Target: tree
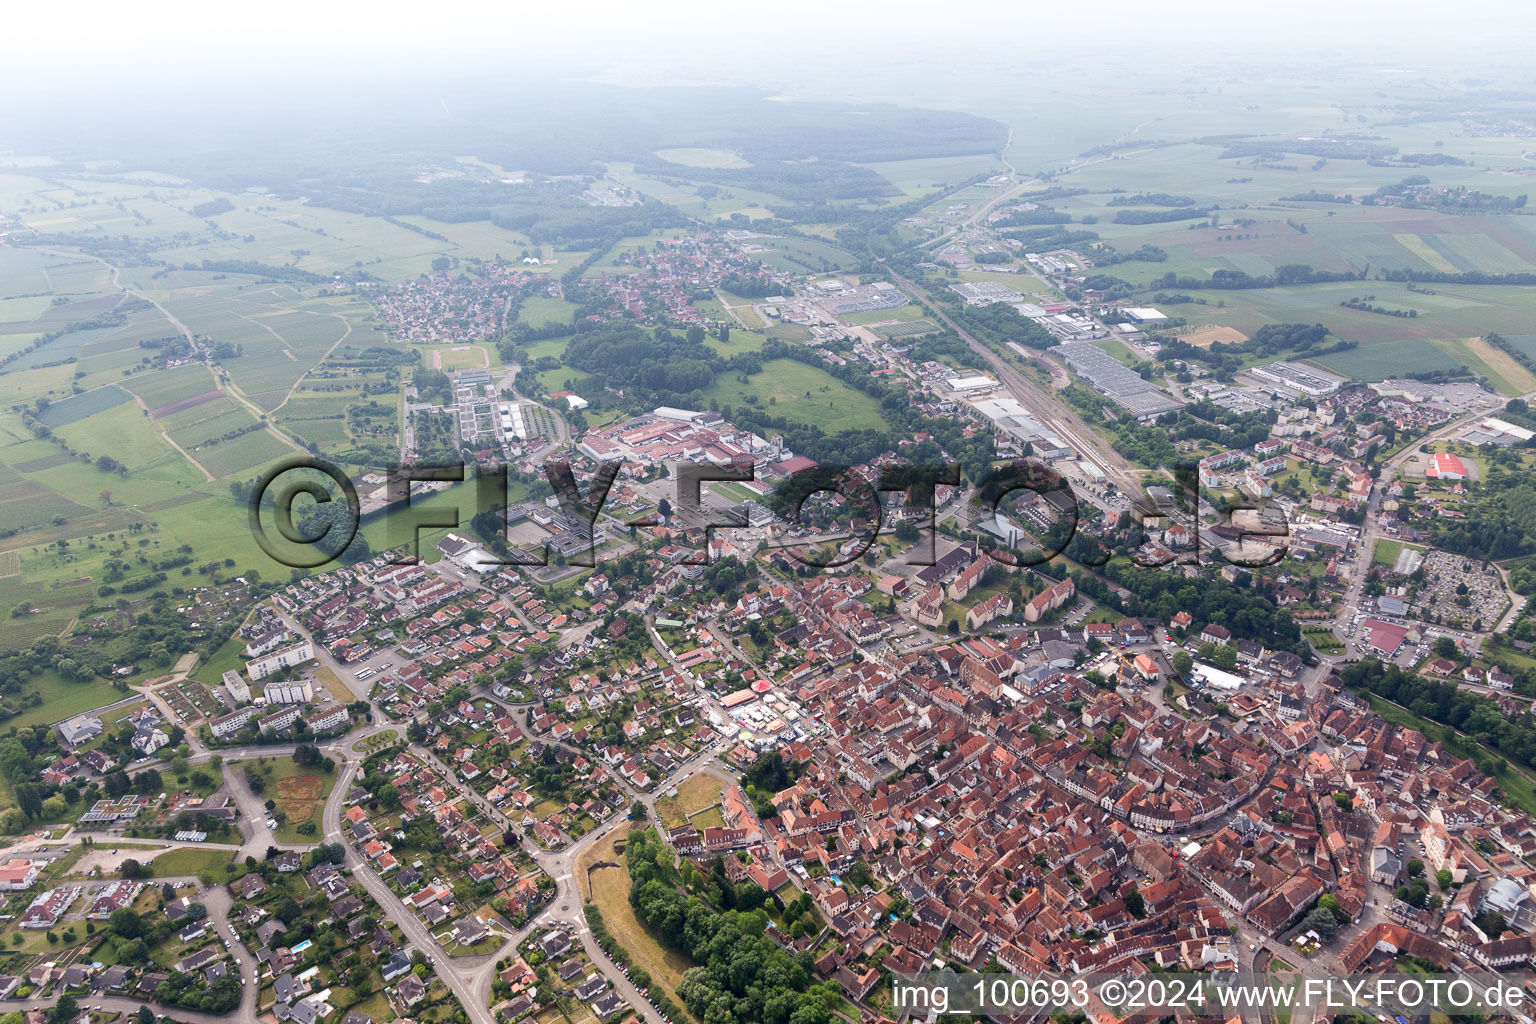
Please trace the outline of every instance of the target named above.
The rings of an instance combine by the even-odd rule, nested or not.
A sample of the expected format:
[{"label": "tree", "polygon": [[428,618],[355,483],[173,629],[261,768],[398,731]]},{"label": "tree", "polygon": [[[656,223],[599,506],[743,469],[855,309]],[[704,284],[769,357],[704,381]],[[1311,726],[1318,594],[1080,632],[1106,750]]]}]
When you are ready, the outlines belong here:
[{"label": "tree", "polygon": [[1302,931],[1315,931],[1324,942],[1330,941],[1336,936],[1338,927],[1337,920],[1333,912],[1323,907],[1318,906],[1308,913],[1301,923]]},{"label": "tree", "polygon": [[0,774],[14,786],[32,778],[37,772],[37,766],[18,739],[11,737],[0,743]]},{"label": "tree", "polygon": [[1139,919],[1144,917],[1146,911],[1144,898],[1140,892],[1134,889],[1123,898],[1128,913]]},{"label": "tree", "polygon": [[9,834],[16,834],[25,829],[28,823],[25,813],[19,809],[12,807],[0,813],[0,833]]},{"label": "tree", "polygon": [[[76,1019],[80,1012],[78,1001],[75,996],[68,994],[61,996],[56,1004],[48,1013],[48,1020],[53,1024],[65,1024]],[[47,934],[52,938],[53,934],[51,931]]]},{"label": "tree", "polygon": [[642,801],[636,800],[633,804],[630,810],[629,816],[631,820],[640,821],[644,820],[648,817],[646,808]]},{"label": "tree", "polygon": [[132,939],[139,938],[143,932],[143,924],[141,916],[135,911],[128,907],[122,907],[112,912],[108,920],[108,927],[113,933],[122,937]]},{"label": "tree", "polygon": [[1434,650],[1437,656],[1453,660],[1459,658],[1460,651],[1454,639],[1444,635],[1436,641]]},{"label": "tree", "polygon": [[121,862],[119,869],[121,879],[135,880],[147,877],[148,873],[144,866],[134,858],[127,858]]},{"label": "tree", "polygon": [[1439,889],[1443,891],[1449,889],[1453,882],[1453,877],[1451,871],[1442,869],[1436,872],[1436,882]]},{"label": "tree", "polygon": [[1399,887],[1394,894],[1397,899],[1414,907],[1422,909],[1426,905],[1428,897],[1427,885],[1420,879],[1410,885]]},{"label": "tree", "polygon": [[1418,858],[1410,858],[1406,865],[1407,874],[1411,878],[1416,878],[1422,875],[1424,871],[1424,863]]},{"label": "tree", "polygon": [[41,815],[44,803],[40,788],[36,785],[28,783],[15,787],[15,794],[17,805],[28,817],[35,819]]},{"label": "tree", "polygon": [[1192,670],[1194,663],[1194,658],[1187,651],[1179,650],[1171,657],[1171,666],[1175,672],[1182,676],[1187,674]]}]

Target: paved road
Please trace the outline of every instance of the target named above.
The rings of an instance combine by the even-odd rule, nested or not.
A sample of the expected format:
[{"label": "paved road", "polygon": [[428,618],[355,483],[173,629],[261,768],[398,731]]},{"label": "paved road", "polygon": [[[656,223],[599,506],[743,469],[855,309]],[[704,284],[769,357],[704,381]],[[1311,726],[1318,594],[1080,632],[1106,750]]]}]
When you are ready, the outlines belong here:
[{"label": "paved road", "polygon": [[[1425,444],[1445,439],[1471,423],[1492,414],[1494,410],[1484,409],[1457,418],[1429,433],[1383,463],[1368,503],[1356,553],[1341,571],[1348,575],[1349,580],[1339,614],[1332,622],[1340,641],[1349,647],[1358,639],[1344,635],[1351,617],[1360,606],[1366,577],[1370,567],[1376,543],[1382,536],[1378,515],[1386,491],[1405,465]],[[1521,396],[1528,400],[1536,399],[1536,393]]]},{"label": "paved road", "polygon": [[[259,1024],[257,1003],[260,991],[256,963],[228,921],[233,901],[226,887],[221,885],[206,889],[200,888],[198,898],[208,910],[208,919],[216,936],[223,941],[240,975],[242,987],[241,1003],[233,1013],[222,1015],[208,1014],[153,1002],[148,1003],[154,1010],[193,1024],[227,1024],[232,1019],[242,1024]],[[146,1004],[145,1000],[92,992],[76,997],[82,1006],[96,1006],[130,1015]],[[43,998],[35,996],[24,999],[0,1000],[0,1013],[53,1007],[60,997],[56,994]],[[153,884],[169,883],[174,885],[199,884],[195,877],[168,877],[155,880]]]},{"label": "paved road", "polygon": [[357,773],[357,765],[350,762],[341,768],[335,786],[323,812],[323,833],[327,842],[342,842],[346,847],[345,864],[390,920],[398,925],[406,939],[430,958],[434,971],[463,1006],[471,1021],[477,1024],[497,1024],[484,1000],[476,998],[464,978],[449,966],[449,958],[433,938],[425,925],[393,892],[368,862],[347,843],[341,824],[341,800]]}]

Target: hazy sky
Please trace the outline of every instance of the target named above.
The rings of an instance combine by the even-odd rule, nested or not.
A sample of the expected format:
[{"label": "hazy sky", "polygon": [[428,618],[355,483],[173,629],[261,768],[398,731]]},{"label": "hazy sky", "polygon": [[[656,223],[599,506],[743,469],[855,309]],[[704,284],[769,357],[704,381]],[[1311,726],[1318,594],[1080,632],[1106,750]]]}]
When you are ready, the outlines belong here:
[{"label": "hazy sky", "polygon": [[[943,74],[948,54],[969,53],[979,59],[1035,65],[1071,57],[1089,61],[1106,49],[1137,52],[1149,66],[1165,60],[1177,71],[1176,50],[1268,59],[1322,48],[1364,61],[1399,59],[1416,50],[1425,59],[1465,47],[1526,46],[1536,35],[1536,6],[1522,0],[1472,0],[1450,7],[1425,2],[1305,0],[1259,5],[1223,0],[1163,3],[1129,0],[1076,4],[983,0],[952,4],[903,0],[838,4],[820,0],[777,0],[769,4],[727,5],[714,0],[583,0],[561,3],[498,0],[492,3],[280,0],[240,7],[195,0],[14,6],[0,20],[9,44],[0,80],[11,87],[0,104],[28,102],[14,87],[19,82],[93,88],[157,78],[207,87],[224,80],[276,88],[307,83],[342,89],[382,74],[401,82],[457,74],[572,75],[642,83],[732,81],[793,85],[812,67],[823,81],[844,66],[864,73],[898,61],[920,60],[922,73]],[[95,100],[112,104],[110,91]]]}]

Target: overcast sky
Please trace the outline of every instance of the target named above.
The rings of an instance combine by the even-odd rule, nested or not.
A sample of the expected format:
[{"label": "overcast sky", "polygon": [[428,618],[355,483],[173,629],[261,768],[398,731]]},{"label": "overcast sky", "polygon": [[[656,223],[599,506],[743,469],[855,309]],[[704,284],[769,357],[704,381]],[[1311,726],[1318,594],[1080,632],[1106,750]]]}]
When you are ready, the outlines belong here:
[{"label": "overcast sky", "polygon": [[923,69],[942,73],[944,52],[968,52],[989,60],[1015,59],[1032,64],[1072,57],[1090,60],[1104,48],[1134,49],[1152,66],[1194,46],[1232,57],[1294,56],[1307,49],[1324,49],[1369,61],[1435,57],[1470,48],[1527,47],[1536,34],[1536,6],[1523,0],[1468,0],[1450,7],[1417,0],[1304,0],[1258,5],[1229,0],[1149,3],[1144,0],[1101,0],[1093,4],[1042,3],[1037,0],[975,0],[952,4],[906,0],[848,3],[802,0],[731,6],[716,0],[579,0],[575,3],[348,0],[275,0],[241,7],[198,0],[150,0],[144,3],[15,4],[0,19],[8,44],[0,78],[9,88],[0,104],[28,102],[17,82],[94,88],[158,78],[187,83],[243,80],[242,84],[360,86],[380,73],[404,82],[466,72],[569,74],[641,83],[747,81],[767,86],[793,85],[808,61],[819,64],[821,77],[841,66],[867,68],[924,57]]}]

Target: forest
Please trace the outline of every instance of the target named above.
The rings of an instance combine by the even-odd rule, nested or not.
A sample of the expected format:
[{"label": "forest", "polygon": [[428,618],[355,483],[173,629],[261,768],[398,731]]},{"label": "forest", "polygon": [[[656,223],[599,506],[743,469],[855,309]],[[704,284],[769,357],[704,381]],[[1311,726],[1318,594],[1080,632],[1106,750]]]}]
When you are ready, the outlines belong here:
[{"label": "forest", "polygon": [[694,324],[682,336],[662,327],[652,333],[627,322],[581,323],[564,351],[564,364],[593,375],[597,382],[595,390],[608,387],[638,388],[668,404],[687,404],[692,393],[709,387],[716,373],[729,369],[745,373],[756,372],[761,364],[752,352],[725,359],[704,343],[704,329]]},{"label": "forest", "polygon": [[[835,984],[815,982],[809,953],[791,954],[767,936],[768,915],[760,909],[718,911],[699,896],[684,895],[668,881],[673,854],[650,832],[631,832],[625,854],[631,879],[629,902],[643,922],[652,928],[666,947],[688,956],[697,966],[686,971],[676,991],[694,1018],[713,1024],[760,1022],[764,1024],[828,1024],[841,995]],[[757,890],[760,907],[762,890]]]},{"label": "forest", "polygon": [[[996,153],[1007,141],[1007,128],[998,121],[965,113],[881,104],[786,101],[751,88],[635,88],[571,81],[552,91],[530,79],[540,102],[530,103],[521,88],[489,89],[470,83],[426,96],[357,90],[329,96],[325,105],[272,102],[251,107],[239,118],[217,117],[191,97],[168,101],[154,122],[133,124],[107,116],[82,117],[81,129],[71,141],[42,137],[34,143],[61,158],[60,171],[103,157],[173,174],[221,191],[239,192],[258,184],[281,198],[305,197],[314,205],[380,215],[417,214],[442,221],[487,220],[498,205],[518,205],[528,181],[471,180],[457,158],[468,153],[483,161],[536,176],[593,176],[613,162],[632,163],[644,173],[768,192],[796,202],[838,199],[876,199],[896,193],[889,181],[859,163]],[[670,148],[718,148],[741,154],[747,168],[704,168],[672,163],[656,155]],[[635,208],[591,208],[602,215],[632,216]],[[400,138],[411,138],[411,150],[401,151]],[[423,179],[423,169],[446,171]]]},{"label": "forest", "polygon": [[1180,276],[1171,271],[1149,282],[1146,287],[1150,289],[1207,289],[1234,290],[1263,289],[1299,285],[1364,280],[1368,269],[1360,271],[1338,271],[1318,270],[1306,264],[1289,264],[1278,267],[1273,275],[1250,275],[1241,271],[1220,269],[1213,271],[1210,278],[1205,280],[1188,276]]}]

